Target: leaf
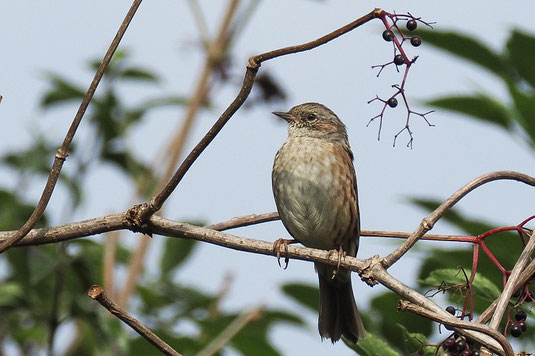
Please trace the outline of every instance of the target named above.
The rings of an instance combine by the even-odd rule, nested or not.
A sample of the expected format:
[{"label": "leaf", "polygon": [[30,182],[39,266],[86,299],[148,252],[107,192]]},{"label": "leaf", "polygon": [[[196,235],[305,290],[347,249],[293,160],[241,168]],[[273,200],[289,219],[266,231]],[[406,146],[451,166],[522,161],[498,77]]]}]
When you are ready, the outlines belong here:
[{"label": "leaf", "polygon": [[15,302],[19,298],[24,297],[23,289],[19,283],[15,282],[3,282],[0,286],[0,307],[4,307],[9,306]]},{"label": "leaf", "polygon": [[77,101],[84,97],[85,91],[79,87],[63,78],[57,75],[53,74],[47,74],[48,78],[52,85],[52,88],[50,89],[42,96],[40,104],[44,108],[57,104],[61,104],[66,102]]},{"label": "leaf", "polygon": [[400,297],[392,293],[387,292],[372,299],[371,304],[371,308],[369,315],[375,315],[375,322],[378,326],[377,332],[380,332],[382,336],[388,339],[388,344],[399,349],[404,349],[405,340],[400,333],[399,328],[395,325],[400,324],[404,326],[409,330],[428,336],[433,332],[432,321],[410,313],[401,312],[397,312],[397,307]]},{"label": "leaf", "polygon": [[359,340],[358,344],[352,344],[346,343],[346,345],[356,352],[361,356],[400,356],[394,349],[390,347],[388,343],[379,337],[375,335],[370,332],[366,332],[366,336],[363,340]]},{"label": "leaf", "polygon": [[461,58],[471,62],[484,68],[499,76],[505,76],[507,72],[507,67],[505,62],[501,55],[495,52],[483,43],[470,36],[456,32],[450,31],[444,31],[420,29],[417,33],[422,37],[425,44],[430,44]]},{"label": "leaf", "polygon": [[433,346],[428,346],[428,341],[426,336],[420,333],[412,333],[406,328],[400,324],[396,325],[401,329],[404,340],[405,340],[404,349],[406,355],[431,356],[435,355],[436,348]]},{"label": "leaf", "polygon": [[130,67],[123,70],[118,74],[121,79],[127,79],[131,80],[151,82],[156,83],[160,81],[159,77],[154,73],[148,70],[137,67]]},{"label": "leaf", "polygon": [[516,119],[520,126],[524,131],[526,135],[529,139],[531,145],[535,147],[535,95],[531,94],[527,94],[523,92],[519,89],[512,83],[508,83],[509,92],[513,100],[514,107],[517,114]]},{"label": "leaf", "polygon": [[[466,280],[464,274],[456,268],[445,268],[441,269],[436,269],[429,274],[421,283],[430,286],[438,286],[444,282],[450,285],[465,284]],[[478,296],[482,296],[489,300],[493,300],[499,296],[501,292],[497,285],[489,279],[479,273],[477,273],[474,279],[472,287],[474,291]]]},{"label": "leaf", "polygon": [[475,96],[451,96],[434,99],[426,102],[427,105],[436,107],[467,115],[502,127],[506,129],[509,129],[511,125],[511,116],[507,107],[490,97],[483,94],[479,94]]},{"label": "leaf", "polygon": [[287,283],[282,285],[281,289],[283,293],[290,297],[300,304],[316,312],[319,307],[319,291],[318,287],[306,284],[296,283]]},{"label": "leaf", "polygon": [[535,72],[533,58],[535,51],[535,37],[518,30],[513,30],[511,36],[507,42],[506,46],[511,63],[521,77],[533,88],[535,88]]},{"label": "leaf", "polygon": [[161,259],[160,267],[162,276],[167,277],[178,267],[184,263],[191,254],[197,245],[197,241],[193,240],[169,237],[165,241],[164,253]]}]

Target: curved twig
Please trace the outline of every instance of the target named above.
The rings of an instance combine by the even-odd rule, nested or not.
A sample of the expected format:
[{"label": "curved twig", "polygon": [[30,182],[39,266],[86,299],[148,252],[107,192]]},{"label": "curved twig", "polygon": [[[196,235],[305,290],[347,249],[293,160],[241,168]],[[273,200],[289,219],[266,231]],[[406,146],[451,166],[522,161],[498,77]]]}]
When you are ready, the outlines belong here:
[{"label": "curved twig", "polygon": [[535,178],[515,171],[496,171],[481,176],[473,180],[457,191],[452,195],[443,203],[423,220],[418,227],[413,233],[400,247],[384,258],[383,265],[388,268],[402,257],[427,231],[431,230],[435,223],[450,209],[461,199],[470,192],[482,185],[497,180],[516,180],[535,187]]},{"label": "curved twig", "polygon": [[102,77],[133,17],[143,0],[134,0],[134,1],[101,62],[67,133],[62,144],[57,151],[53,165],[48,179],[39,201],[31,215],[19,230],[9,238],[0,242],[0,254],[22,239],[32,229],[42,216],[47,206],[59,177],[64,162],[68,155],[69,148],[79,125]]}]

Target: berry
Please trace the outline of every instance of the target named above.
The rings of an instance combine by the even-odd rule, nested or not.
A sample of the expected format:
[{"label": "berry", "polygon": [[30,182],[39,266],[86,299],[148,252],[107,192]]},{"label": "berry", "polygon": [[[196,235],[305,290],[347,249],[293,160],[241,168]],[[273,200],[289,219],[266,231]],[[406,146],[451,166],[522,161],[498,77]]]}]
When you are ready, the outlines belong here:
[{"label": "berry", "polygon": [[395,37],[394,33],[390,30],[385,30],[382,34],[383,39],[388,42],[392,41]]},{"label": "berry", "polygon": [[399,66],[400,65],[404,64],[405,62],[403,56],[400,54],[399,54],[394,57],[394,63]]},{"label": "berry", "polygon": [[480,356],[480,352],[476,350],[477,351],[473,351],[472,353],[472,356]]},{"label": "berry", "polygon": [[455,315],[456,312],[455,307],[454,307],[450,305],[450,307],[449,305],[446,309],[446,311],[452,315]]},{"label": "berry", "polygon": [[456,343],[454,339],[452,338],[447,338],[443,343],[443,347],[448,350],[454,350],[456,345]]},{"label": "berry", "polygon": [[410,41],[412,45],[412,46],[417,47],[421,45],[422,41],[421,37],[419,36],[413,36]]},{"label": "berry", "polygon": [[391,98],[387,101],[387,103],[391,108],[395,108],[398,104],[398,102],[396,98],[393,97]]},{"label": "berry", "polygon": [[518,324],[522,331],[523,332],[527,330],[527,324],[525,320],[523,320],[518,323]]},{"label": "berry", "polygon": [[470,349],[466,349],[462,352],[462,356],[472,356],[472,351]]},{"label": "berry", "polygon": [[466,349],[467,348],[467,344],[465,340],[464,339],[460,339],[460,340],[456,342],[456,346],[455,346],[457,351],[462,351]]},{"label": "berry", "polygon": [[522,321],[527,319],[527,313],[523,310],[518,310],[515,315],[515,319],[518,321]]},{"label": "berry", "polygon": [[516,324],[513,324],[510,330],[510,334],[514,337],[518,337],[522,334],[522,330],[520,326]]},{"label": "berry", "polygon": [[410,19],[412,20],[407,21],[406,26],[406,28],[410,31],[414,31],[417,27],[417,23],[414,19]]}]

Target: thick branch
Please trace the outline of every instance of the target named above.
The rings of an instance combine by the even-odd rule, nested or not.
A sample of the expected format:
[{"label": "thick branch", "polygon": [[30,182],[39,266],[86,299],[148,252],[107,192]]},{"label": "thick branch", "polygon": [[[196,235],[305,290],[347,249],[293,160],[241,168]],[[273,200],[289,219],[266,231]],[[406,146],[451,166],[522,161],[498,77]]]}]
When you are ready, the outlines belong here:
[{"label": "thick branch", "polygon": [[135,0],[129,10],[98,68],[92,81],[84,97],[69,129],[60,148],[58,150],[47,182],[43,191],[40,199],[30,217],[18,231],[7,239],[0,242],[0,254],[19,241],[32,229],[42,216],[49,202],[58,179],[64,162],[68,155],[69,148],[79,125],[102,77],[108,65],[131,21],[142,1],[143,0]]},{"label": "thick branch", "polygon": [[427,231],[431,230],[436,222],[461,199],[470,192],[482,185],[497,180],[516,180],[535,187],[535,178],[515,171],[496,171],[481,176],[471,181],[452,195],[434,211],[424,219],[410,237],[403,244],[384,259],[383,264],[387,269],[402,257]]}]

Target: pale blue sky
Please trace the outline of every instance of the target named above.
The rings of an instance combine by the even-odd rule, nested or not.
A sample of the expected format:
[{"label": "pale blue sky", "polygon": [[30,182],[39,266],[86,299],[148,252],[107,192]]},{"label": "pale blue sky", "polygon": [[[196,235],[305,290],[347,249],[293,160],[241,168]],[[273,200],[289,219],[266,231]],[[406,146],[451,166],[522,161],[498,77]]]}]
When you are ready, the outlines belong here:
[{"label": "pale blue sky", "polygon": [[[431,129],[416,118],[413,125],[415,140],[413,150],[405,148],[406,136],[401,136],[396,147],[392,148],[392,137],[403,125],[405,115],[401,108],[387,113],[381,142],[376,140],[377,126],[365,127],[369,119],[378,113],[379,106],[365,103],[377,94],[387,96],[398,77],[390,67],[377,79],[371,65],[383,63],[391,58],[391,46],[382,40],[380,22],[376,21],[317,50],[278,59],[262,65],[283,83],[289,94],[287,105],[239,111],[194,165],[165,207],[165,216],[175,219],[204,219],[209,222],[218,222],[238,215],[275,211],[270,179],[273,156],[286,137],[286,128],[269,112],[286,109],[306,101],[319,101],[334,110],[346,124],[356,159],[363,229],[413,231],[424,216],[423,212],[408,205],[404,198],[415,196],[444,198],[476,176],[494,170],[513,169],[535,176],[534,159],[522,142],[487,125],[480,125],[450,113],[438,112],[428,117],[437,126]],[[76,107],[65,107],[43,113],[38,107],[38,99],[46,88],[44,72],[58,72],[87,88],[93,74],[86,70],[88,60],[101,57],[130,5],[128,1],[48,1],[0,2],[0,32],[2,36],[2,58],[0,70],[0,94],[4,97],[0,107],[0,153],[29,144],[33,132],[42,130],[59,145],[75,112]],[[493,48],[500,48],[510,29],[517,26],[533,33],[532,16],[535,6],[532,1],[490,1],[436,2],[422,0],[409,2],[391,1],[271,1],[262,3],[235,47],[232,70],[237,76],[237,85],[218,92],[213,110],[202,114],[195,125],[189,148],[198,141],[236,94],[248,56],[276,48],[309,41],[357,18],[377,7],[390,11],[407,12],[438,23],[434,26],[441,30],[456,29],[488,41]],[[196,49],[197,32],[186,1],[161,0],[143,3],[121,45],[132,53],[132,62],[153,69],[164,79],[160,88],[126,87],[123,96],[132,102],[162,94],[188,95],[202,64],[202,53]],[[225,273],[232,272],[235,278],[226,307],[234,309],[252,307],[259,303],[298,310],[296,305],[281,296],[278,287],[283,281],[317,282],[311,263],[292,261],[287,271],[279,269],[274,259],[206,245],[201,247],[177,279],[213,291],[217,290]],[[420,55],[408,81],[407,94],[415,109],[425,111],[417,102],[441,94],[471,92],[479,89],[505,98],[503,88],[483,71],[426,46],[425,39],[423,45],[410,53]],[[496,225],[513,224],[532,214],[533,191],[516,183],[494,183],[470,195],[459,207],[472,216],[494,221]],[[76,219],[84,219],[126,209],[130,206],[132,193],[122,177],[107,166],[90,173],[87,181],[89,194]],[[130,144],[147,161],[152,160],[179,125],[182,112],[176,109],[155,111],[131,137]],[[310,331],[282,328],[273,330],[274,343],[287,355],[351,354],[344,346],[321,343],[315,326],[317,315],[306,312],[305,317],[311,321]],[[270,240],[288,236],[280,222],[241,230],[232,233]],[[359,258],[385,254],[399,243],[362,238]],[[414,284],[411,273],[420,256],[412,253],[390,270],[407,284]],[[209,19],[210,30],[217,28],[224,2],[200,1]],[[354,277],[354,285],[359,305],[365,310],[371,294],[385,290],[380,286],[371,289]],[[60,188],[51,199],[50,210],[58,223],[66,197]],[[0,168],[0,187],[14,187],[13,178]],[[42,182],[36,182],[28,191],[28,198],[37,200],[42,188]],[[439,223],[432,232],[456,233],[451,227]],[[158,250],[155,244],[150,256],[155,256]]]}]

